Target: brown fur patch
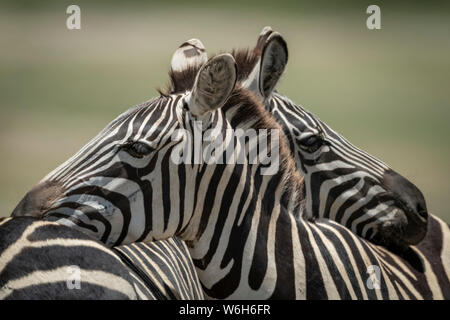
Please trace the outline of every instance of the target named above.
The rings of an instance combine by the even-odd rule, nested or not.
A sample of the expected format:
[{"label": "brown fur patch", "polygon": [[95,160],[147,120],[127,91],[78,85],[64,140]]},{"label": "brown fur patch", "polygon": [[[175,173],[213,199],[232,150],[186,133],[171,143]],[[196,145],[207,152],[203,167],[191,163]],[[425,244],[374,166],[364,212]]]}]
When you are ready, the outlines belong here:
[{"label": "brown fur patch", "polygon": [[19,203],[12,213],[12,216],[28,216],[41,217],[53,204],[59,197],[63,196],[65,191],[60,182],[56,181],[47,181],[40,183],[31,189]]},{"label": "brown fur patch", "polygon": [[229,119],[233,128],[235,128],[236,124],[249,123],[251,128],[256,130],[261,129],[279,129],[280,174],[284,177],[286,182],[285,187],[291,192],[297,192],[299,201],[303,200],[303,177],[296,168],[295,160],[293,158],[286,138],[281,127],[274,117],[266,110],[261,99],[255,96],[252,92],[237,85],[222,109],[225,112],[238,107],[238,111],[233,113],[233,118]]},{"label": "brown fur patch", "polygon": [[232,50],[231,54],[235,59],[237,66],[238,73],[237,76],[237,81],[241,81],[247,78],[251,72],[258,61],[259,57],[261,56],[261,52],[257,48],[253,49],[236,49]]}]

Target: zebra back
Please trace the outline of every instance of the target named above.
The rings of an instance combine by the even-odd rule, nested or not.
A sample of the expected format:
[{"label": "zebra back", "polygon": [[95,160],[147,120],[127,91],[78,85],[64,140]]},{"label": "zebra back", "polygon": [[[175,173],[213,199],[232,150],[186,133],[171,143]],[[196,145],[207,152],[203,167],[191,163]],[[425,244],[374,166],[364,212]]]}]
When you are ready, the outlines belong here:
[{"label": "zebra back", "polygon": [[[178,239],[170,239],[149,244],[137,244],[132,248],[118,248],[119,252],[125,253],[136,265],[130,268],[114,251],[80,231],[61,225],[28,217],[0,219],[0,299],[153,299],[203,299],[203,294],[185,244]],[[158,289],[151,288],[145,280],[158,284]],[[140,257],[143,251],[146,255],[145,258]],[[136,269],[144,273],[136,273]]]},{"label": "zebra back", "polygon": [[176,237],[165,240],[161,240],[149,243],[135,243],[116,247],[113,249],[131,261],[133,265],[138,267],[146,275],[153,275],[151,280],[156,287],[156,291],[160,291],[162,295],[171,299],[196,299],[194,300],[204,299],[203,290],[197,275],[196,270],[185,242]]}]

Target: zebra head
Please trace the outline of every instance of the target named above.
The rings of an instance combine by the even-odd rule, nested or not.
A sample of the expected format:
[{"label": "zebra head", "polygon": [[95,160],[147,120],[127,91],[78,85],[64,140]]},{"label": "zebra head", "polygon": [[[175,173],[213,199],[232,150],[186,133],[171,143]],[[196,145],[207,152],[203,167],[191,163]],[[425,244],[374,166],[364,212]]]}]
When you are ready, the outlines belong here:
[{"label": "zebra head", "polygon": [[201,134],[204,130],[199,121],[206,123],[221,122],[221,113],[217,110],[225,104],[234,88],[236,81],[236,64],[231,54],[222,54],[214,57],[205,63],[206,56],[200,42],[191,40],[176,51],[172,63],[171,76],[173,83],[171,92],[132,108],[122,114],[114,120],[76,154],[49,174],[23,198],[14,211],[13,216],[37,216],[82,230],[110,246],[170,237],[183,231],[191,220],[198,188],[195,178],[202,165],[192,161],[180,164],[173,160],[174,155],[183,156],[185,150],[192,150],[193,138],[182,133],[191,133],[197,128]]},{"label": "zebra head", "polygon": [[233,53],[244,66],[238,65],[239,70],[247,70],[246,74],[241,75],[241,80],[245,86],[264,99],[266,109],[272,113],[282,125],[295,158],[297,167],[305,177],[306,205],[306,214],[312,217],[320,217],[332,219],[346,226],[359,235],[376,243],[400,248],[420,242],[424,238],[427,228],[427,219],[428,215],[424,197],[419,189],[411,182],[374,157],[354,146],[342,136],[312,114],[286,97],[277,93],[274,89],[284,70],[288,59],[288,54],[286,42],[279,33],[275,32],[269,27],[265,27],[260,35],[255,48],[250,51]]}]

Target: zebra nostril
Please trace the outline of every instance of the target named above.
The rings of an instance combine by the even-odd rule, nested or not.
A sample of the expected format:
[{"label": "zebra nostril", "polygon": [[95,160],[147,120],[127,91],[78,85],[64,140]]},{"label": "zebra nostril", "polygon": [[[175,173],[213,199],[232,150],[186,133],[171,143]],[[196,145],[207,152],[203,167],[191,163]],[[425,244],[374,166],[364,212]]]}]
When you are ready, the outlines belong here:
[{"label": "zebra nostril", "polygon": [[421,217],[426,218],[428,217],[428,213],[427,210],[418,210],[418,213]]},{"label": "zebra nostril", "polygon": [[421,191],[411,182],[391,169],[388,169],[384,174],[382,183],[386,189],[391,191],[398,196],[398,200],[407,210],[413,219],[418,216],[426,220],[428,215],[426,204],[424,197]]},{"label": "zebra nostril", "polygon": [[427,218],[428,216],[428,214],[427,209],[425,204],[419,201],[416,205],[416,210],[419,216],[421,216],[423,218]]}]

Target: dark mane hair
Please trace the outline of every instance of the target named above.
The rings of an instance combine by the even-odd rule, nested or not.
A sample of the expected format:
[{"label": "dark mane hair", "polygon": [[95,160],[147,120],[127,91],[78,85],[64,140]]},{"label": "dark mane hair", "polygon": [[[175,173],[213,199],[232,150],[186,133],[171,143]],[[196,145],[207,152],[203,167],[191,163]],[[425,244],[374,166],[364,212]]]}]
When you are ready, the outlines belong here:
[{"label": "dark mane hair", "polygon": [[171,68],[169,71],[169,84],[167,89],[158,91],[163,95],[167,95],[181,93],[186,91],[191,90],[194,84],[196,76],[198,72],[201,67],[200,65],[194,66],[190,65],[185,69],[181,71],[175,71]]},{"label": "dark mane hair", "polygon": [[254,49],[233,49],[231,53],[235,60],[237,65],[238,74],[237,75],[237,82],[241,81],[247,78],[255,66],[258,61],[261,54],[258,50]]},{"label": "dark mane hair", "polygon": [[261,99],[257,97],[250,91],[237,85],[222,109],[225,113],[234,108],[239,108],[237,112],[232,112],[232,116],[230,120],[233,129],[239,124],[248,123],[250,127],[256,130],[263,129],[277,129],[279,133],[279,145],[280,167],[280,172],[284,175],[285,183],[285,188],[298,194],[297,199],[300,203],[303,199],[303,191],[304,186],[303,181],[303,177],[296,168],[295,160],[292,156],[288,141],[281,126],[271,114],[265,108]]},{"label": "dark mane hair", "polygon": [[[201,67],[200,65],[194,66],[192,65],[181,71],[175,71],[172,69],[169,70],[169,83],[166,89],[158,89],[158,92],[163,96],[180,93],[191,90],[194,84],[197,73]],[[231,53],[235,60],[237,65],[237,82],[242,81],[248,77],[257,62],[260,55],[256,49],[233,49]]]}]

